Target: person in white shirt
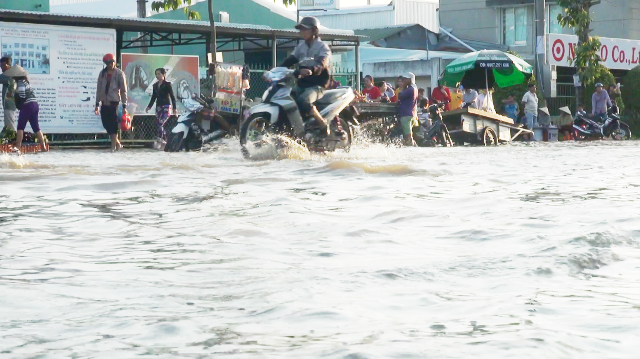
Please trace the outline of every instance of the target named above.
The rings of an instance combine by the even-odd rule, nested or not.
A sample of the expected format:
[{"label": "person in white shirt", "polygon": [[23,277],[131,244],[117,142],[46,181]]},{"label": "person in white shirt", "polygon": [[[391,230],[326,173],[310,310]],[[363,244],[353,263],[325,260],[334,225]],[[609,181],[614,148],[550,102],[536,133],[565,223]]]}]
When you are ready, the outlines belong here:
[{"label": "person in white shirt", "polygon": [[465,91],[463,95],[463,103],[467,106],[465,107],[477,108],[478,93],[474,90],[466,88],[463,90]]},{"label": "person in white shirt", "polygon": [[[529,91],[525,93],[522,99],[522,103],[525,115],[525,120],[524,122],[527,129],[532,130],[534,126],[537,121],[538,107],[538,99],[536,93],[536,85],[532,83],[528,85]],[[525,135],[525,138],[528,138],[528,140],[531,140],[531,135]]]}]

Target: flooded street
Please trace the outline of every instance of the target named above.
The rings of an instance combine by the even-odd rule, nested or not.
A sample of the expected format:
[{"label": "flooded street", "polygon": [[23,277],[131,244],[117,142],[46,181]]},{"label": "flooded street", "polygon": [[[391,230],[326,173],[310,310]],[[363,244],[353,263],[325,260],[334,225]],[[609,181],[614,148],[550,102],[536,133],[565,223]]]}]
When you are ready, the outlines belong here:
[{"label": "flooded street", "polygon": [[130,149],[113,154],[103,150],[60,150],[18,158],[3,154],[0,161],[0,358],[130,358],[150,354],[156,358],[257,357],[286,358],[637,358],[640,351],[640,142],[514,144],[492,148],[391,148],[380,145],[357,146],[349,153],[307,156],[295,153],[285,160],[256,162],[243,160],[236,140],[208,153],[168,153]]}]

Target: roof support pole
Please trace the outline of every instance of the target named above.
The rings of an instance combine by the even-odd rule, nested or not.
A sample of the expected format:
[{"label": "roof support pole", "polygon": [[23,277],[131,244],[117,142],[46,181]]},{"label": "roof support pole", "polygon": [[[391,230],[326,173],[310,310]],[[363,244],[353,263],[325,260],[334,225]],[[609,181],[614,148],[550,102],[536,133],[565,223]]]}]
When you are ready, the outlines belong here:
[{"label": "roof support pole", "polygon": [[360,56],[360,44],[359,40],[358,40],[355,47],[355,66],[356,74],[355,85],[355,89],[356,91],[360,91],[361,87],[360,81],[361,77]]},{"label": "roof support pole", "polygon": [[116,62],[117,64],[119,60],[120,62],[121,67],[122,65],[121,60],[121,56],[122,52],[124,32],[121,30],[116,30]]},{"label": "roof support pole", "polygon": [[272,49],[271,47],[272,55],[272,67],[277,67],[277,38],[275,34],[272,37]]}]

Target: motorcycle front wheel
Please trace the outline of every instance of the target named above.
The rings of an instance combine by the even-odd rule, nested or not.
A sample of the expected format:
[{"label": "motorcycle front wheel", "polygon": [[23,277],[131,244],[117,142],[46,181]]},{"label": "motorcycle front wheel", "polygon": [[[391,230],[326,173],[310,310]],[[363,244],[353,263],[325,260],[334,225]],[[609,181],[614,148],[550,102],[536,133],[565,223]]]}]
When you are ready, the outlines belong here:
[{"label": "motorcycle front wheel", "polygon": [[240,131],[240,139],[241,151],[245,159],[273,159],[277,158],[277,146],[272,137],[275,133],[266,114],[258,113],[251,116],[243,122]]}]

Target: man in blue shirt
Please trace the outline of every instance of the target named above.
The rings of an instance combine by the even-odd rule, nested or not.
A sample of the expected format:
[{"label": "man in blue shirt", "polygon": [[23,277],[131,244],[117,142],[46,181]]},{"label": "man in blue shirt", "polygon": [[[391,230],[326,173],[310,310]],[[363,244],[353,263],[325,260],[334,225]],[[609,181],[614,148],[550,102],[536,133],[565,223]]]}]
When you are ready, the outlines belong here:
[{"label": "man in blue shirt", "polygon": [[602,121],[606,118],[607,110],[607,105],[612,106],[611,100],[606,90],[603,89],[603,83],[596,83],[596,92],[593,93],[592,98],[592,116],[594,116]]},{"label": "man in blue shirt", "polygon": [[398,95],[398,115],[402,128],[405,146],[416,146],[416,145],[413,139],[413,127],[418,126],[417,111],[418,90],[415,84],[415,75],[411,71],[400,76],[403,90]]}]

